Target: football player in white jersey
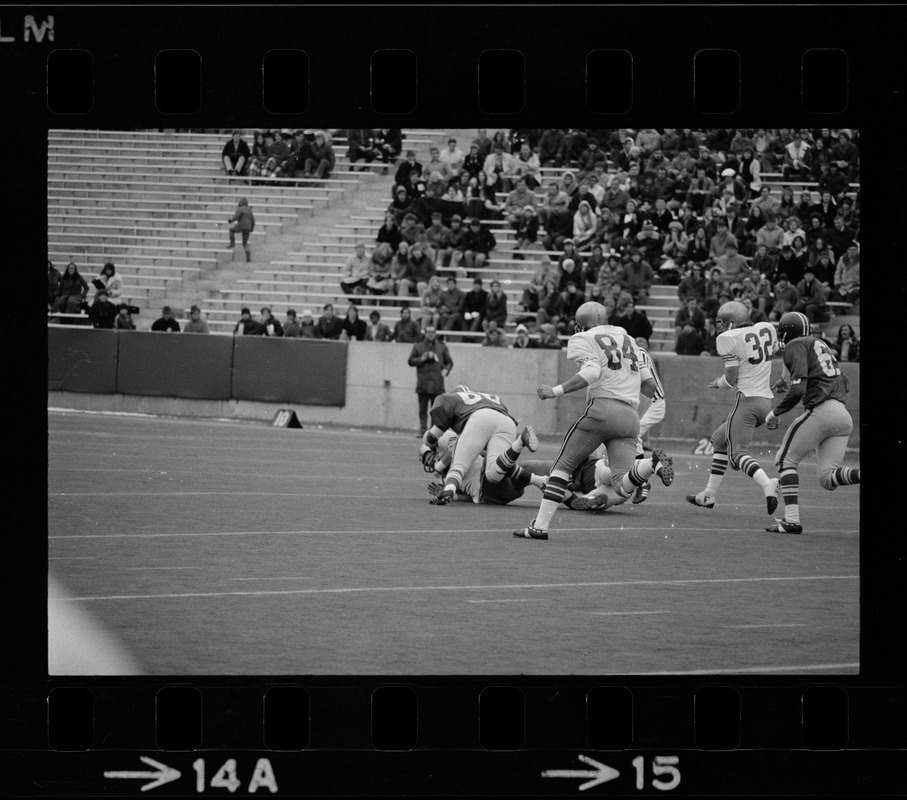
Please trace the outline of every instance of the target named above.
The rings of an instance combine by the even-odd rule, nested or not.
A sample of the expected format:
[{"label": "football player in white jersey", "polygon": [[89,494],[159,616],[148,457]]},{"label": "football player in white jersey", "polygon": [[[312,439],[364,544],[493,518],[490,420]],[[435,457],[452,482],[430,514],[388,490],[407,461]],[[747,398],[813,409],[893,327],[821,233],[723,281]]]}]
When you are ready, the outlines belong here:
[{"label": "football player in white jersey", "polygon": [[779,480],[769,476],[748,452],[755,430],[763,425],[770,410],[773,397],[771,385],[772,358],[779,347],[775,326],[767,322],[750,323],[746,306],[736,300],[722,304],[716,315],[717,349],[724,362],[725,373],[708,385],[712,389],[732,388],[736,390],[734,404],[726,420],[712,433],[711,440],[714,447],[708,483],[703,491],[686,497],[687,501],[696,506],[710,509],[714,507],[719,486],[729,464],[752,478],[763,489],[768,514],[773,514],[778,504]]},{"label": "football player in white jersey", "polygon": [[564,499],[571,476],[596,448],[604,443],[608,455],[612,486],[618,494],[627,498],[653,474],[658,474],[666,486],[673,482],[673,462],[662,450],[655,450],[651,458],[634,462],[639,434],[638,406],[640,393],[652,397],[655,384],[648,367],[640,364],[639,348],[633,338],[622,328],[607,324],[607,310],[600,303],[588,302],[578,308],[575,317],[575,332],[568,342],[567,357],[581,364],[579,372],[562,385],[538,387],[537,395],[544,400],[582,389],[587,389],[587,404],[583,413],[569,429],[554,464],[536,517],[529,526],[513,532],[518,538],[547,539],[550,522],[558,506]]}]

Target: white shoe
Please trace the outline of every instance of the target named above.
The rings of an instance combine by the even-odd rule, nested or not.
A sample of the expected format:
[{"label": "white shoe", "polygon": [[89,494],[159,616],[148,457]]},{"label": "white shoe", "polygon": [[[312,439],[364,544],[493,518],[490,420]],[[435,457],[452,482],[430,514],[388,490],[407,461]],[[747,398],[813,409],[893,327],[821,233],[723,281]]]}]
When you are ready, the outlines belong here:
[{"label": "white shoe", "polygon": [[778,506],[778,496],[780,485],[779,479],[775,478],[776,479],[771,479],[764,489],[766,499],[767,511],[768,515],[773,515]]},{"label": "white shoe", "polygon": [[704,491],[694,495],[686,495],[686,501],[696,506],[710,509],[714,507],[716,501],[715,497],[709,495]]},{"label": "white shoe", "polygon": [[520,435],[520,438],[526,448],[532,452],[536,452],[539,447],[539,441],[537,435],[532,427],[527,424]]}]

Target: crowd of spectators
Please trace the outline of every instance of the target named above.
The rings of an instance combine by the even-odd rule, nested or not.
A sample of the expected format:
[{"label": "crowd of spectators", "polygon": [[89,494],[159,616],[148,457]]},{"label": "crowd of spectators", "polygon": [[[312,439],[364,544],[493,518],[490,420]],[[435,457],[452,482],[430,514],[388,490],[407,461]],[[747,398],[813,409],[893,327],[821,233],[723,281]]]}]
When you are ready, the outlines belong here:
[{"label": "crowd of spectators", "polygon": [[223,148],[221,158],[225,174],[232,176],[247,176],[251,178],[305,178],[328,179],[335,167],[336,157],[329,132],[306,129],[258,130],[252,132],[251,145],[244,139],[243,131],[235,130]]},{"label": "crowd of spectators", "polygon": [[[560,336],[571,332],[574,309],[584,300],[597,299],[608,307],[613,319],[632,320],[638,335],[648,340],[645,308],[653,284],[678,285],[676,347],[692,353],[701,336],[704,352],[714,352],[714,318],[719,304],[730,299],[748,300],[755,318],[777,319],[786,308],[803,311],[812,321],[822,321],[829,312],[828,301],[851,305],[859,299],[859,132],[853,129],[813,129],[512,130],[491,135],[482,128],[468,145],[450,137],[444,146],[432,146],[424,165],[408,150],[398,166],[385,219],[375,239],[380,263],[392,265],[362,287],[363,293],[415,295],[425,310],[436,307],[443,288],[429,283],[439,268],[463,277],[475,277],[497,257],[537,261],[538,269],[519,301],[515,321],[537,331],[550,324]],[[442,330],[459,330],[466,313],[449,310],[431,314]],[[682,318],[690,291],[696,295],[705,324],[689,327]],[[502,226],[515,232],[513,252],[501,255],[493,230]],[[542,177],[542,167],[560,169],[558,178]],[[418,244],[418,270],[411,265]]]}]

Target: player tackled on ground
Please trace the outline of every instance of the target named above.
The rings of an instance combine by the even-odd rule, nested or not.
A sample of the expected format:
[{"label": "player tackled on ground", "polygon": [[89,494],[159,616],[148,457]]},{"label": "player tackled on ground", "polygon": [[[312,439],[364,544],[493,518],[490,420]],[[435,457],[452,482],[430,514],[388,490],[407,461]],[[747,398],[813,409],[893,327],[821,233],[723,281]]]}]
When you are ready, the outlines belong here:
[{"label": "player tackled on ground", "polygon": [[655,450],[651,458],[634,461],[639,433],[638,405],[640,392],[652,398],[655,384],[648,367],[640,365],[639,348],[623,328],[607,325],[607,310],[600,303],[588,302],[578,308],[575,317],[575,334],[568,340],[567,357],[580,363],[580,371],[561,386],[539,386],[538,396],[544,400],[582,389],[587,389],[587,404],[583,413],[570,428],[553,466],[536,518],[525,528],[515,531],[513,535],[520,538],[547,539],[550,522],[558,506],[564,499],[571,476],[598,446],[605,445],[612,474],[612,486],[619,495],[628,497],[653,474],[658,474],[666,486],[673,482],[673,463],[662,450]]},{"label": "player tackled on ground", "polygon": [[779,471],[781,491],[785,505],[785,517],[766,529],[771,532],[801,534],[798,495],[799,490],[798,467],[803,459],[815,451],[819,484],[825,489],[832,491],[842,485],[860,484],[860,468],[840,467],[844,458],[847,442],[853,427],[852,418],[845,406],[849,385],[829,347],[822,341],[811,336],[809,319],[800,312],[790,312],[782,315],[778,325],[778,338],[783,351],[783,360],[790,379],[784,396],[766,417],[766,428],[773,430],[778,427],[777,417],[790,410],[801,400],[805,411],[790,426],[784,435],[775,463]]},{"label": "player tackled on ground", "polygon": [[703,491],[686,497],[688,503],[710,509],[714,507],[719,486],[728,466],[742,471],[756,482],[764,492],[768,514],[773,514],[777,507],[778,479],[769,477],[749,452],[755,429],[763,425],[770,410],[772,397],[771,382],[772,358],[777,348],[777,336],[774,326],[767,322],[750,323],[747,308],[741,302],[733,301],[721,305],[716,316],[716,327],[719,333],[716,342],[718,353],[724,360],[724,374],[709,384],[712,389],[736,388],[734,404],[726,420],[712,433],[711,440],[714,447],[708,483]]},{"label": "player tackled on ground", "polygon": [[[435,505],[445,505],[453,500],[468,470],[482,451],[486,452],[485,480],[494,484],[504,478],[516,457],[508,457],[517,439],[517,423],[497,395],[471,391],[468,387],[460,385],[452,392],[437,397],[430,412],[431,428],[424,434],[419,456],[424,466],[433,468],[438,459],[438,442],[444,431],[451,430],[459,436],[451,465],[447,472],[444,488],[430,501]],[[527,427],[520,436],[521,445],[525,443],[533,451],[538,448],[538,439],[533,430]]]}]

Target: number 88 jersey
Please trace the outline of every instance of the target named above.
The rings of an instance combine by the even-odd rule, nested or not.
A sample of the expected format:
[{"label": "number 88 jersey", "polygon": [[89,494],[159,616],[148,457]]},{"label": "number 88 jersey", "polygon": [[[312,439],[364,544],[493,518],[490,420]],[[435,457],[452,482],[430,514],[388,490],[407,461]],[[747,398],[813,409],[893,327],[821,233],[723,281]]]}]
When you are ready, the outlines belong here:
[{"label": "number 88 jersey", "polygon": [[568,341],[567,358],[584,365],[590,361],[599,365],[601,369],[599,377],[590,383],[587,392],[587,401],[599,397],[617,399],[638,408],[641,380],[651,377],[651,371],[642,363],[639,349],[634,340],[623,328],[603,324],[575,334]]},{"label": "number 88 jersey", "polygon": [[771,383],[772,359],[778,347],[777,333],[774,326],[767,322],[759,322],[734,329],[720,333],[715,341],[718,354],[723,360],[725,367],[738,367],[737,389],[745,396],[773,398]]}]

